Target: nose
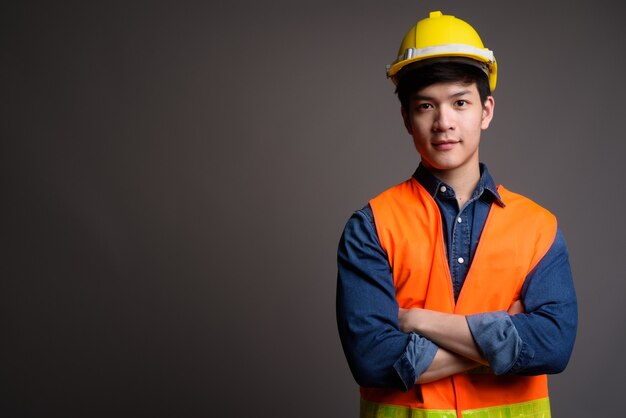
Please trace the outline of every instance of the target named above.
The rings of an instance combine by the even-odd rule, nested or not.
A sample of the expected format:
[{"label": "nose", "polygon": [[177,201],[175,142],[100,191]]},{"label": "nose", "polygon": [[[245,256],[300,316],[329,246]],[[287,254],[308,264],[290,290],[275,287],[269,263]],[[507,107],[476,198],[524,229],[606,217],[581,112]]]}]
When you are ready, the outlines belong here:
[{"label": "nose", "polygon": [[442,106],[438,108],[433,126],[434,131],[442,132],[454,129],[454,125],[453,110],[445,106]]}]

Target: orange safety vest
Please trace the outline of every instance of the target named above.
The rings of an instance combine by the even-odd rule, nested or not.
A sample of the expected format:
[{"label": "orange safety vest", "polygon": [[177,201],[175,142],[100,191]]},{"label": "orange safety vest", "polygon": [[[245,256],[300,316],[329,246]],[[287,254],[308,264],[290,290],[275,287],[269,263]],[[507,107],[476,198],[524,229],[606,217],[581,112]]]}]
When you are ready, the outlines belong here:
[{"label": "orange safety vest", "polygon": [[[397,300],[400,308],[422,308],[455,314],[468,315],[491,311],[506,310],[519,297],[525,278],[547,252],[555,239],[557,226],[555,217],[546,210],[524,197],[498,186],[499,193],[506,206],[492,205],[470,268],[458,299],[455,303],[446,252],[440,211],[434,199],[415,179],[411,178],[379,195],[370,201],[380,242],[387,254],[393,277]],[[361,417],[466,418],[517,417],[550,417],[550,410],[546,375],[536,376],[495,375],[489,372],[470,371],[425,384],[416,384],[406,392],[387,388],[361,388]]]}]

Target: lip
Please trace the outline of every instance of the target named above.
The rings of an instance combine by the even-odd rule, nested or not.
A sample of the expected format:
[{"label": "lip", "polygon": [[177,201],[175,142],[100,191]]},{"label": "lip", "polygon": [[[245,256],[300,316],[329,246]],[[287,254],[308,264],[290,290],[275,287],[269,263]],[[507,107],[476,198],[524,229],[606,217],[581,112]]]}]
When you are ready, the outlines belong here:
[{"label": "lip", "polygon": [[432,145],[434,149],[441,151],[445,151],[453,149],[460,141],[452,140],[443,140],[445,141],[440,141],[432,142]]}]

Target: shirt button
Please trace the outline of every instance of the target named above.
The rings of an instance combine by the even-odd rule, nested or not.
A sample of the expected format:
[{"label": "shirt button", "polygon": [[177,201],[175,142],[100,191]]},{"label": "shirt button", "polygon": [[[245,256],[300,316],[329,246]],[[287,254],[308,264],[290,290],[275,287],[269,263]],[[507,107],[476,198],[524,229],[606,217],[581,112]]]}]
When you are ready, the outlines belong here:
[{"label": "shirt button", "polygon": [[457,261],[458,261],[459,264],[463,264],[464,263],[464,259],[461,257],[459,257]]},{"label": "shirt button", "polygon": [[458,223],[462,223],[462,218],[460,217],[458,217],[457,220]]},{"label": "shirt button", "polygon": [[442,193],[446,192],[447,189],[446,186],[442,186],[441,185],[440,190]]}]

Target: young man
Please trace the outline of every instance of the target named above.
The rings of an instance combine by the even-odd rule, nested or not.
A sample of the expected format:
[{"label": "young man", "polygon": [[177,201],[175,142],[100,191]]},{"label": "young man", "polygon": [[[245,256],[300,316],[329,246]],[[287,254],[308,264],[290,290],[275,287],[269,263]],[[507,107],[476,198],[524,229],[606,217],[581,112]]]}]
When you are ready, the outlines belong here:
[{"label": "young man", "polygon": [[342,343],[351,370],[361,389],[361,417],[550,417],[546,374],[562,372],[569,359],[576,334],[577,307],[566,246],[554,216],[528,199],[495,184],[485,166],[479,162],[480,136],[493,119],[497,66],[492,52],[484,47],[477,33],[465,21],[435,11],[409,31],[402,43],[397,60],[387,70],[396,85],[404,124],[422,160],[412,178],[380,194],[349,219],[338,247],[337,320]]}]

